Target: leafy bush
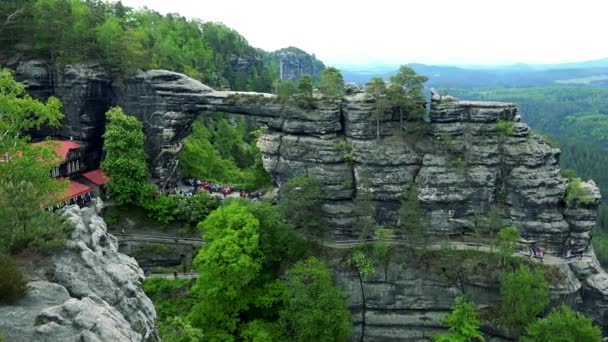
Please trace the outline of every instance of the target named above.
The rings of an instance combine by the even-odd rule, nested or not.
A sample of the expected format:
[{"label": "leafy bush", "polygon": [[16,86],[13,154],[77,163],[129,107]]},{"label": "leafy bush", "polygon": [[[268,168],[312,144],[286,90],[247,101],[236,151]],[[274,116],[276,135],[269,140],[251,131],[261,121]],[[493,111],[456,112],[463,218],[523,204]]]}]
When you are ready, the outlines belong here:
[{"label": "leafy bush", "polygon": [[591,195],[587,189],[582,185],[582,180],[579,178],[575,178],[570,180],[567,187],[565,195],[565,201],[568,206],[574,206],[578,207],[582,205],[588,205],[593,203],[593,199]]},{"label": "leafy bush", "polygon": [[348,309],[347,303],[341,290],[333,286],[330,272],[324,262],[312,257],[304,261],[299,262],[287,272],[286,277],[284,301],[283,307],[279,313],[279,323],[285,340],[300,342],[305,341],[346,341],[351,332],[351,314]]},{"label": "leafy bush", "polygon": [[147,212],[148,216],[156,220],[165,224],[174,221],[176,217],[175,215],[177,206],[176,202],[176,196],[169,196],[161,194],[143,202],[142,205]]},{"label": "leafy bush", "polygon": [[191,326],[186,320],[178,316],[174,316],[158,322],[158,329],[163,341],[172,342],[201,342],[205,340],[205,336],[202,330]]},{"label": "leafy bush", "polygon": [[498,119],[496,122],[497,127],[499,131],[506,135],[512,135],[515,131],[515,122],[502,119]]},{"label": "leafy bush", "polygon": [[449,327],[449,333],[437,335],[433,337],[433,342],[444,342],[467,341],[485,341],[485,339],[479,328],[480,322],[474,303],[467,301],[465,297],[456,297],[456,304],[449,315],[443,320]]},{"label": "leafy bush", "polygon": [[241,118],[233,118],[234,126],[226,117],[219,115],[211,115],[207,117],[202,117],[193,124],[191,134],[187,137],[183,150],[179,158],[183,177],[191,177],[221,184],[230,184],[237,188],[241,188],[254,190],[270,185],[270,178],[264,170],[260,153],[255,145],[259,132],[249,130],[245,121]]},{"label": "leafy bush", "polygon": [[350,162],[353,160],[353,152],[352,147],[348,141],[344,140],[334,144],[334,148],[341,151],[343,155],[344,160]]},{"label": "leafy bush", "polygon": [[560,172],[562,176],[570,180],[577,178],[579,178],[578,177],[575,170],[571,169],[562,169]]},{"label": "leafy bush", "polygon": [[27,291],[27,283],[22,274],[15,264],[13,258],[8,255],[0,255],[0,303],[11,304],[23,297]]},{"label": "leafy bush", "polygon": [[555,309],[546,317],[535,321],[528,326],[526,330],[526,335],[522,340],[526,342],[565,341],[598,342],[602,341],[601,330],[597,327],[593,325],[591,320],[580,313],[574,311],[563,304],[559,310]]},{"label": "leafy bush", "polygon": [[176,197],[175,206],[175,217],[179,220],[195,225],[204,220],[211,212],[219,207],[221,202],[220,197],[212,196],[205,192],[201,192],[193,196],[183,197]]},{"label": "leafy bush", "polygon": [[529,322],[533,320],[546,308],[549,303],[549,286],[542,272],[540,271],[532,271],[526,266],[521,266],[515,271],[501,274],[500,281],[500,286],[501,300],[500,309],[502,317],[502,324],[509,329],[520,330],[524,328]]}]

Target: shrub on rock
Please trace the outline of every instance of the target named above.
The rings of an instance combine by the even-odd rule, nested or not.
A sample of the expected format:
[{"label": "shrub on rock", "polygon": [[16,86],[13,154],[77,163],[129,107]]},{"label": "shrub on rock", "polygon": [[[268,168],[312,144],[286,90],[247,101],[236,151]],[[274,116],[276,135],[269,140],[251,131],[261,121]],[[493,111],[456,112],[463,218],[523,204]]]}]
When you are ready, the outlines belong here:
[{"label": "shrub on rock", "polygon": [[0,255],[0,303],[6,304],[10,304],[15,302],[26,295],[27,290],[26,286],[27,282],[20,271],[15,264],[13,258],[8,255]]}]

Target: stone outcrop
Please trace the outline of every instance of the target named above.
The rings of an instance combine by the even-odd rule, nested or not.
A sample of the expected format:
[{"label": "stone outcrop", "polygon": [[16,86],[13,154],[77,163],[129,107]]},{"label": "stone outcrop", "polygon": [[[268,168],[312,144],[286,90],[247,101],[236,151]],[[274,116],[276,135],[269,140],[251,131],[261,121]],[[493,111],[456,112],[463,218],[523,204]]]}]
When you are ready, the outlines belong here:
[{"label": "stone outcrop", "polygon": [[274,59],[278,61],[279,67],[279,75],[282,80],[297,80],[304,75],[309,75],[317,80],[320,76],[320,74],[325,68],[324,64],[316,58],[314,54],[311,55],[300,49],[293,47],[289,47],[272,52],[271,55]]},{"label": "stone outcrop", "polygon": [[[129,79],[122,103],[126,111],[138,117],[144,124],[148,139],[146,146],[154,176],[161,178],[170,177],[177,167],[177,156],[195,118],[208,110],[246,115],[268,125],[269,129],[259,140],[258,145],[263,155],[264,166],[278,186],[294,176],[312,176],[320,181],[325,199],[323,211],[335,229],[331,232],[336,239],[358,237],[353,230],[353,202],[363,183],[370,183],[376,209],[376,221],[383,225],[394,225],[401,200],[410,186],[415,185],[421,206],[431,219],[433,234],[462,234],[473,230],[476,218],[487,214],[491,207],[499,202],[504,223],[517,225],[525,238],[541,241],[551,251],[563,252],[567,248],[582,248],[587,246],[591,227],[596,217],[600,196],[596,186],[591,182],[585,184],[593,198],[593,204],[569,209],[564,202],[567,180],[560,175],[559,159],[560,151],[537,136],[522,121],[516,105],[507,103],[461,101],[452,97],[433,94],[428,122],[406,120],[401,130],[399,113],[386,112],[382,118],[379,140],[374,117],[375,101],[363,91],[352,88],[340,101],[332,102],[317,97],[315,109],[301,108],[294,104],[279,103],[271,94],[217,91],[181,74],[154,69]],[[496,120],[503,120],[500,128]]]},{"label": "stone outcrop", "polygon": [[134,259],[118,252],[118,244],[115,237],[107,233],[105,222],[97,215],[101,207],[101,201],[95,201],[95,205],[91,208],[80,209],[77,205],[66,208],[63,214],[75,227],[70,239],[66,241],[66,247],[52,256],[51,264],[43,274],[45,279],[34,279],[28,284],[29,290],[25,298],[11,306],[0,306],[0,328],[11,341],[158,341],[155,323],[156,313],[152,303],[142,291],[143,272]]},{"label": "stone outcrop", "polygon": [[61,70],[53,67],[44,61],[33,60],[20,62],[14,66],[16,80],[25,84],[27,91],[35,98],[44,100],[53,95],[62,101],[64,117],[62,126],[58,129],[44,129],[36,134],[43,136],[54,135],[67,139],[72,138],[80,143],[86,149],[86,165],[97,166],[101,159],[101,149],[102,137],[105,127],[105,112],[115,103],[116,97],[113,87],[113,80],[109,71],[101,65],[96,63],[83,63],[67,65]]},{"label": "stone outcrop", "polygon": [[[510,336],[507,331],[498,330],[491,322],[498,319],[491,311],[499,304],[499,270],[489,266],[482,253],[471,254],[467,257],[456,252],[447,252],[442,258],[435,255],[434,259],[420,260],[398,247],[394,247],[387,269],[379,266],[374,274],[367,277],[360,283],[355,271],[339,257],[330,263],[339,286],[347,292],[353,316],[353,335],[350,340],[359,340],[362,334],[365,341],[425,341],[435,334],[445,332],[443,319],[453,306],[457,296],[464,296],[476,303],[481,313],[483,330],[492,341],[514,341],[516,336]],[[606,313],[607,275],[598,264],[596,259],[591,254],[568,264],[564,263],[550,266],[553,281],[550,285],[550,306],[555,307],[563,303],[583,312],[590,317],[598,324],[603,325],[605,331]]]}]

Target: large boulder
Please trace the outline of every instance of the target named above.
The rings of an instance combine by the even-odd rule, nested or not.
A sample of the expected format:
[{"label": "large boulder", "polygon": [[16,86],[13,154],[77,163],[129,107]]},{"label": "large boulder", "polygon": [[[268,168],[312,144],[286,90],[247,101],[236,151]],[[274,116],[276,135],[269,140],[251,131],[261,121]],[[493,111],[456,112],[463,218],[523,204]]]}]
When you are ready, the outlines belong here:
[{"label": "large boulder", "polygon": [[10,341],[142,341],[151,342],[159,340],[155,325],[156,313],[151,300],[146,296],[141,287],[144,277],[143,272],[134,259],[118,252],[118,244],[115,237],[107,233],[105,222],[97,215],[101,209],[101,201],[95,200],[92,208],[67,207],[62,214],[75,226],[70,239],[66,241],[65,248],[55,253],[51,259],[51,265],[45,273],[46,279],[36,279],[28,284],[30,289],[27,296],[12,306],[0,306],[0,330],[5,332]]}]

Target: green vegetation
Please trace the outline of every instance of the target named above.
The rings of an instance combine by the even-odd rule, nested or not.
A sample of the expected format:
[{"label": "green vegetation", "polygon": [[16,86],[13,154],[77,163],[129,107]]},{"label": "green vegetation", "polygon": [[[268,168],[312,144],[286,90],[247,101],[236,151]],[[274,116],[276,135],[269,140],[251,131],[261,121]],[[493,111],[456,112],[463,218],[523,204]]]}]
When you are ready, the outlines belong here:
[{"label": "green vegetation", "polygon": [[588,205],[593,203],[593,199],[588,191],[582,184],[582,180],[579,178],[575,178],[570,180],[567,187],[565,195],[565,201],[568,206],[574,206],[578,207],[584,205]]},{"label": "green vegetation", "polygon": [[374,231],[375,225],[375,204],[373,200],[372,186],[369,179],[369,176],[366,170],[362,170],[358,178],[356,193],[356,196],[353,201],[354,205],[353,213],[354,219],[354,226],[356,234],[358,234],[360,240],[366,243],[368,239]]},{"label": "green vegetation", "polygon": [[518,228],[514,226],[502,227],[498,233],[499,249],[499,253],[503,264],[507,264],[508,260],[513,257],[513,253],[515,252],[515,248],[517,244],[521,238]]},{"label": "green vegetation", "polygon": [[185,141],[184,149],[179,156],[182,175],[220,184],[229,184],[240,189],[256,190],[270,185],[270,179],[262,165],[261,154],[255,145],[260,132],[249,129],[243,118],[238,116],[232,118],[236,124],[232,125],[227,117],[218,114],[200,117],[192,126],[192,132]]},{"label": "green vegetation", "polygon": [[104,140],[104,157],[101,166],[107,173],[110,178],[107,184],[108,190],[113,201],[119,205],[140,203],[143,198],[149,194],[150,189],[145,186],[149,176],[144,147],[144,136],[142,123],[135,117],[125,114],[120,107],[110,109],[106,114],[107,120],[106,130],[103,136]]},{"label": "green vegetation", "polygon": [[549,303],[549,286],[542,272],[537,270],[530,270],[527,266],[523,265],[514,271],[502,274],[500,278],[500,283],[501,303],[500,307],[501,317],[501,323],[506,327],[515,331],[521,331],[527,324],[535,319],[539,314],[543,312]]},{"label": "green vegetation", "polygon": [[25,93],[24,85],[14,81],[11,71],[0,68],[0,158],[7,158],[8,162],[0,162],[0,253],[16,253],[25,249],[42,251],[60,246],[70,231],[70,226],[56,215],[43,209],[63,201],[61,195],[67,186],[66,182],[59,181],[49,176],[49,170],[60,163],[61,159],[53,149],[50,143],[42,145],[30,145],[28,132],[46,125],[52,127],[58,127],[63,116],[60,111],[61,103],[55,98],[49,98],[46,103],[35,100]]},{"label": "green vegetation", "polygon": [[560,309],[554,309],[549,315],[530,324],[526,329],[526,336],[523,337],[522,341],[527,342],[543,342],[547,341],[566,342],[598,342],[602,341],[601,329],[593,325],[591,320],[580,313],[576,312],[563,304]]},{"label": "green vegetation", "polygon": [[485,339],[479,328],[480,322],[474,303],[470,302],[464,297],[456,297],[456,303],[450,314],[444,320],[445,324],[449,326],[449,333],[437,335],[433,337],[433,342],[454,342],[485,341]]},{"label": "green vegetation", "polygon": [[404,127],[404,111],[409,119],[421,119],[426,113],[425,106],[426,100],[423,91],[423,83],[427,82],[429,77],[419,75],[410,67],[402,65],[397,73],[389,78],[390,84],[387,90],[387,95],[392,108],[398,108],[400,117],[400,126],[403,131]]},{"label": "green vegetation", "polygon": [[247,201],[240,199],[227,199],[223,206],[212,212],[199,226],[207,243],[200,251],[194,261],[200,277],[195,281],[154,278],[145,281],[144,289],[157,308],[159,332],[164,341],[233,340],[237,339],[263,341],[280,340],[288,336],[290,340],[346,340],[350,331],[350,315],[342,292],[333,287],[329,270],[321,261],[313,258],[295,263],[311,252],[307,245],[296,238],[276,208],[268,203]]},{"label": "green vegetation", "polygon": [[424,213],[420,207],[417,190],[415,184],[410,184],[409,188],[401,202],[401,206],[398,215],[398,225],[399,233],[426,249],[428,243],[430,222],[430,218],[426,215]]},{"label": "green vegetation", "polygon": [[[113,71],[127,76],[132,74],[139,68],[146,69],[157,68],[177,71],[188,75],[214,87],[242,90],[269,91],[272,79],[278,77],[278,71],[274,74],[257,61],[261,55],[240,34],[220,23],[204,22],[198,19],[189,20],[173,13],[162,15],[149,9],[136,10],[123,6],[121,2],[107,2],[94,0],[6,0],[0,10],[0,18],[7,23],[0,28],[0,53],[19,53],[38,58],[48,58],[60,66],[75,62],[98,61],[111,67]],[[246,73],[242,71],[235,72],[235,56],[250,61],[251,66]]]},{"label": "green vegetation", "polygon": [[496,125],[499,131],[508,136],[513,134],[515,130],[515,122],[501,119],[496,120]]},{"label": "green vegetation", "polygon": [[336,100],[340,98],[344,95],[344,80],[340,70],[334,67],[328,67],[321,72],[319,85],[319,89],[323,95],[327,97],[332,100]]},{"label": "green vegetation", "polygon": [[608,146],[608,115],[602,114],[578,114],[574,116],[567,116],[564,120],[560,129],[562,131],[569,134],[571,136],[590,141],[598,142],[604,146]]},{"label": "green vegetation", "polygon": [[299,79],[298,84],[298,91],[303,95],[307,97],[312,97],[313,89],[311,76],[309,75],[304,75]]},{"label": "green vegetation", "polygon": [[387,91],[386,84],[382,78],[378,77],[373,77],[366,85],[366,93],[374,99],[375,103],[375,112],[374,118],[376,122],[376,137],[379,141],[381,137],[381,123],[384,118],[384,113],[388,111],[391,105],[390,101],[386,95]]},{"label": "green vegetation", "polygon": [[353,152],[352,145],[347,141],[349,140],[342,140],[334,145],[334,148],[340,151],[341,151],[342,154],[345,161],[352,162],[353,160]]},{"label": "green vegetation", "polygon": [[307,341],[347,341],[351,328],[351,315],[347,307],[344,293],[333,286],[330,273],[324,263],[312,257],[304,261],[298,263],[286,273],[285,298],[284,306],[279,313],[279,321],[283,338],[292,341],[302,342]]},{"label": "green vegetation", "polygon": [[8,255],[0,254],[0,304],[11,304],[26,295],[27,289],[27,282],[24,278],[21,272],[17,267],[12,257]]},{"label": "green vegetation", "polygon": [[607,267],[608,265],[608,233],[603,230],[594,227],[593,232],[593,238],[592,242],[595,254],[599,261],[602,266]]},{"label": "green vegetation", "polygon": [[294,228],[301,229],[310,234],[317,237],[323,237],[326,227],[321,217],[321,189],[318,180],[308,177],[296,177],[289,180],[286,184],[281,187],[280,202],[278,209]]}]

